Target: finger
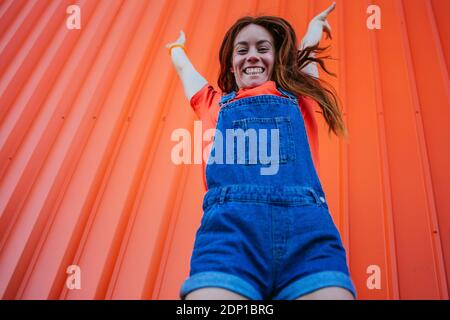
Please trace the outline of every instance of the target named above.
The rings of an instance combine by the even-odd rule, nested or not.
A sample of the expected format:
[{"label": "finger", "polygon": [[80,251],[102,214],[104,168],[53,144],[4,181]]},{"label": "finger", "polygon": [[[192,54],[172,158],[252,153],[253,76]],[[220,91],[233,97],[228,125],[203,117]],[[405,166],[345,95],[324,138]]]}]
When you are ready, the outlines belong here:
[{"label": "finger", "polygon": [[336,2],[333,2],[333,4],[325,10],[325,11],[327,15],[331,13],[335,8],[336,6]]},{"label": "finger", "polygon": [[324,19],[335,9],[336,5],[336,4],[334,1],[333,4],[330,6],[318,16],[320,16],[320,18]]}]

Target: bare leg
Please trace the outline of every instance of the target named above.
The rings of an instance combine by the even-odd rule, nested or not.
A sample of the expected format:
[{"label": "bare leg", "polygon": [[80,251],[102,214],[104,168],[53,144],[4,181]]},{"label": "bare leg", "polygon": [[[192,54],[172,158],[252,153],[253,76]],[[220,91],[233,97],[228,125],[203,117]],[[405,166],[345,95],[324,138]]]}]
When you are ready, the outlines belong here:
[{"label": "bare leg", "polygon": [[354,298],[350,291],[340,287],[326,287],[328,288],[323,288],[302,296],[296,299],[297,300],[354,300]]},{"label": "bare leg", "polygon": [[212,287],[204,288],[195,290],[186,295],[185,300],[249,300],[245,297],[231,291],[225,289]]}]

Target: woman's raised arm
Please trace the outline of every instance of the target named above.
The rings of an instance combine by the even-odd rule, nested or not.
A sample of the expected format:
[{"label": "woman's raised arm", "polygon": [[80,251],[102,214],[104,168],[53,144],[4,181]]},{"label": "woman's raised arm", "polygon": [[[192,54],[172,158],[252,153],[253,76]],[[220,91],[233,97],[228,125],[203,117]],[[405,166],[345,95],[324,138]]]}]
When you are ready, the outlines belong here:
[{"label": "woman's raised arm", "polygon": [[[337,4],[334,1],[328,8],[313,18],[309,23],[307,32],[302,41],[299,48],[300,51],[307,47],[312,47],[318,44],[321,40],[323,31],[327,34],[327,38],[328,36],[331,40],[331,28],[327,20],[327,16],[334,10]],[[317,78],[319,77],[317,65],[314,61],[301,70]],[[315,57],[314,52],[309,55],[314,58]]]},{"label": "woman's raised arm", "polygon": [[[166,47],[170,49],[172,62],[182,82],[185,94],[189,102],[193,96],[206,84],[207,84],[207,80],[196,70],[187,56],[184,49],[185,39],[185,35],[183,31],[180,31],[180,37],[174,42],[167,44]],[[178,45],[180,46],[173,46]]]}]

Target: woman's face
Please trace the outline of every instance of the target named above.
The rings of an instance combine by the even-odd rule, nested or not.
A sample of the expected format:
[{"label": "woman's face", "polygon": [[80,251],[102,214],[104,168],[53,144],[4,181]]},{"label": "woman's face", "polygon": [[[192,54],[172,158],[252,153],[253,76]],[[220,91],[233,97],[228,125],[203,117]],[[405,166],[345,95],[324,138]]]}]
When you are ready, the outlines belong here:
[{"label": "woman's face", "polygon": [[275,51],[273,38],[269,32],[264,27],[253,24],[249,24],[240,31],[235,38],[233,46],[232,65],[232,71],[234,74],[236,82],[239,88],[251,88],[262,84],[271,79],[274,63]]}]

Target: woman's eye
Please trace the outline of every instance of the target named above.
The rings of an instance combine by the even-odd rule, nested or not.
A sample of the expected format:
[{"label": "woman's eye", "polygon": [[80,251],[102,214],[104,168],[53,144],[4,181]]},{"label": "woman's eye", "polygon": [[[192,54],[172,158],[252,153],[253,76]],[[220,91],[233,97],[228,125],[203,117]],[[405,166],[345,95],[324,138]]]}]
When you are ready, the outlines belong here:
[{"label": "woman's eye", "polygon": [[[259,47],[258,52],[264,53],[269,51],[269,48],[263,47],[264,48],[260,48]],[[247,49],[240,49],[236,51],[238,52],[236,53],[241,54],[245,54],[247,53]]]}]

